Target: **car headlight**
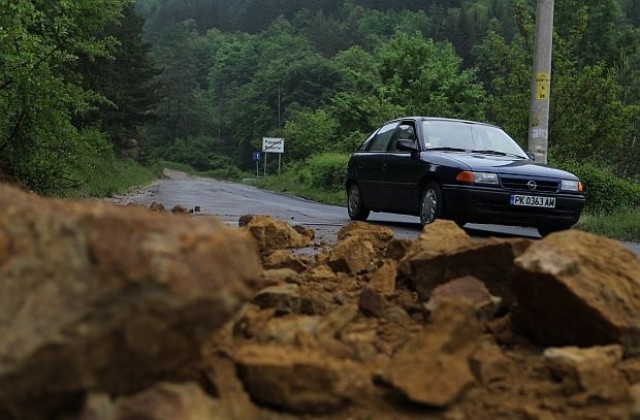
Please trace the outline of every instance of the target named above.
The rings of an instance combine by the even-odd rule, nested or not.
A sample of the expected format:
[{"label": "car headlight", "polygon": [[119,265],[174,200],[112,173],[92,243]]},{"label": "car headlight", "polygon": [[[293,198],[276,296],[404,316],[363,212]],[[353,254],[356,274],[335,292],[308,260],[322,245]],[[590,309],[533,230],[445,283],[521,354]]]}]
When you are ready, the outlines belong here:
[{"label": "car headlight", "polygon": [[496,173],[481,172],[467,171],[462,171],[456,176],[456,180],[467,183],[484,184],[498,185],[499,181],[498,177]]},{"label": "car headlight", "polygon": [[582,185],[580,181],[564,180],[563,181],[562,179],[560,189],[566,191],[581,192],[582,190]]}]

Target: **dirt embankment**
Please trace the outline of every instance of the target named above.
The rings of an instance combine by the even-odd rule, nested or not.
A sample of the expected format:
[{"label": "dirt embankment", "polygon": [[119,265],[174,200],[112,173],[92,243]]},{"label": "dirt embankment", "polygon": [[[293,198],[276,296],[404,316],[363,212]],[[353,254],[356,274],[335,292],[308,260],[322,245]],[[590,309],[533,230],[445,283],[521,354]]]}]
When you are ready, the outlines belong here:
[{"label": "dirt embankment", "polygon": [[[454,224],[442,220],[427,227],[417,240],[395,239],[388,228],[356,222],[342,229],[335,244],[316,244],[313,230],[293,226],[262,216],[243,216],[238,230],[207,217],[192,218],[184,208],[165,209],[42,199],[5,186],[0,187],[0,419],[74,418],[104,420],[145,419],[427,418],[461,419],[631,418],[640,415],[640,260],[616,242],[576,231],[559,232],[537,242],[524,239],[491,239],[477,243]],[[316,245],[317,255],[298,255],[294,249]]]}]

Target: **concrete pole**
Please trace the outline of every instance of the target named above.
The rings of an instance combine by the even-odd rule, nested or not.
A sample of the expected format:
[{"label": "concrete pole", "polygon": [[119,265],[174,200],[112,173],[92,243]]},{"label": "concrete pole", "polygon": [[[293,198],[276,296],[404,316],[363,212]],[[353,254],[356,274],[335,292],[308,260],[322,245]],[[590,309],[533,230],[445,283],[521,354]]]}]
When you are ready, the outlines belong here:
[{"label": "concrete pole", "polygon": [[533,63],[531,102],[528,137],[528,151],[534,154],[536,162],[547,164],[548,131],[551,71],[552,43],[554,0],[537,0],[535,41]]}]

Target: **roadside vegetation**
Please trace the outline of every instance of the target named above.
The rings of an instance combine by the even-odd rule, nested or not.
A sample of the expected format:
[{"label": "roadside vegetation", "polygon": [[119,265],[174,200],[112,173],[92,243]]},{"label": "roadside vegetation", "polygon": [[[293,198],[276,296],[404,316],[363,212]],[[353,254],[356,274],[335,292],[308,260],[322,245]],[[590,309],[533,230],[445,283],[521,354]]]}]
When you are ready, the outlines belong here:
[{"label": "roadside vegetation", "polygon": [[[158,176],[161,162],[185,165],[206,176],[237,180],[256,177],[252,153],[261,149],[261,137],[285,137],[282,175],[258,180],[260,185],[334,203],[344,203],[344,192],[337,186],[346,158],[380,122],[403,115],[427,115],[481,120],[501,125],[524,147],[527,140],[535,2],[527,0],[333,0],[302,1],[262,0],[77,0],[61,2],[0,1],[0,178],[20,183],[41,194],[64,196],[105,196]],[[636,1],[622,0],[556,0],[548,157],[554,165],[568,167],[583,178],[590,206],[579,226],[586,230],[628,219],[633,225],[640,177],[640,14]],[[592,182],[594,171],[606,172],[606,183]],[[278,173],[271,155],[268,174]],[[625,224],[624,231],[636,232]]]}]

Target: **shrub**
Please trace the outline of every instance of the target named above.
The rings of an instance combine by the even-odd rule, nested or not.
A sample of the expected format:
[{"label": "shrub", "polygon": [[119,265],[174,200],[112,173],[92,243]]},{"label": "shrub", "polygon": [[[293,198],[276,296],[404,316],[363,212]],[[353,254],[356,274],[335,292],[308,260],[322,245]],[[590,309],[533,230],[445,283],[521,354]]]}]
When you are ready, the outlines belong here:
[{"label": "shrub", "polygon": [[168,161],[187,165],[199,172],[216,178],[231,179],[237,179],[242,177],[242,173],[238,168],[235,161],[225,154],[219,140],[204,136],[198,136],[181,139],[177,139],[174,144],[166,149],[162,154],[162,158]]},{"label": "shrub", "polygon": [[580,164],[575,163],[561,165],[566,169],[570,171],[580,178],[583,185],[586,199],[586,209],[590,211],[610,213],[617,209],[625,207],[633,207],[640,204],[640,185],[618,177],[610,170],[597,167],[590,163],[584,163]]},{"label": "shrub", "polygon": [[311,184],[316,187],[328,190],[339,190],[344,184],[348,159],[349,155],[337,153],[323,153],[321,154],[313,155],[307,162],[311,175]]}]

